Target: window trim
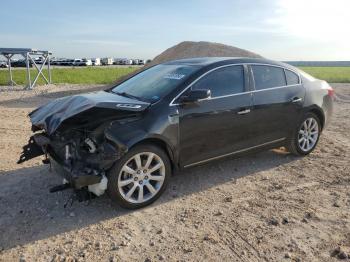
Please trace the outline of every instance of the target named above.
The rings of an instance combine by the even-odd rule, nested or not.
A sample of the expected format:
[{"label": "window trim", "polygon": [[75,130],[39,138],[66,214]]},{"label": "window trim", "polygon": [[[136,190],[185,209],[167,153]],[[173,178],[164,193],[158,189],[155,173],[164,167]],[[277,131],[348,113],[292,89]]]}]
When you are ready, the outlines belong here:
[{"label": "window trim", "polygon": [[193,82],[191,84],[190,88],[191,88],[199,81],[207,75],[213,72],[226,67],[230,67],[239,66],[242,68],[243,78],[243,88],[244,92],[233,93],[229,93],[229,94],[212,97],[205,99],[201,99],[204,100],[209,100],[231,96],[238,94],[240,94],[245,93],[247,88],[246,87],[246,74],[248,74],[244,71],[246,71],[244,65],[237,64],[235,65],[221,66],[207,72]]},{"label": "window trim", "polygon": [[[242,63],[240,64],[229,64],[216,67],[204,73],[193,81],[176,96],[172,100],[169,105],[170,106],[177,106],[181,104],[177,103],[174,103],[180,96],[190,88],[197,82],[202,78],[208,74],[212,72],[222,68],[236,66],[240,66],[243,68],[244,88],[245,90],[246,88],[246,74],[244,65],[246,65]],[[210,97],[205,99],[201,99],[200,101],[207,100],[212,100],[227,97],[249,93],[249,91],[245,91],[243,92],[214,97]]]},{"label": "window trim", "polygon": [[[268,64],[250,63],[251,72],[251,76],[253,81],[254,90],[251,92],[257,92],[269,90],[277,89],[285,87],[296,86],[301,84],[301,79],[299,74],[293,70],[288,69],[282,66]],[[267,66],[280,68],[283,69],[283,72],[286,85],[279,86],[275,87],[271,87],[262,89],[256,89],[256,87],[254,75],[253,68],[252,66],[259,66],[259,65],[263,66]],[[298,76],[298,84],[288,85],[286,75],[285,70],[288,70],[294,73]]]},{"label": "window trim", "polygon": [[[248,66],[248,72],[251,76],[252,82],[253,85],[247,88],[246,78],[245,74],[244,77],[245,83],[245,87],[246,91],[239,93],[232,94],[221,96],[216,97],[212,97],[200,100],[200,101],[205,100],[212,100],[216,99],[229,97],[234,96],[245,94],[251,94],[251,95],[256,92],[271,90],[300,85],[302,84],[300,74],[296,71],[287,68],[282,66],[269,64],[265,63],[239,63],[235,64],[228,64],[216,67],[204,73],[189,84],[177,95],[173,98],[169,104],[169,106],[178,106],[182,104],[178,103],[175,103],[176,100],[194,84],[206,75],[216,70],[224,67],[235,66],[243,66],[244,70],[244,75],[245,73],[246,74],[245,66]],[[298,76],[298,80],[299,80],[298,84],[288,85],[287,82],[285,71],[284,72],[285,79],[286,81],[286,85],[282,86],[268,88],[257,90],[256,91],[255,85],[255,81],[254,79],[252,65],[258,65],[276,67],[281,68],[284,70],[288,70],[294,73]],[[250,90],[252,86],[254,89]]]},{"label": "window trim", "polygon": [[299,75],[300,74],[298,74],[293,71],[289,69],[284,68],[284,72],[287,86],[291,86],[292,85],[288,85],[288,83],[286,71],[289,71],[297,75],[298,79],[298,83],[296,84],[291,84],[293,85],[297,85],[301,84],[301,79]]}]

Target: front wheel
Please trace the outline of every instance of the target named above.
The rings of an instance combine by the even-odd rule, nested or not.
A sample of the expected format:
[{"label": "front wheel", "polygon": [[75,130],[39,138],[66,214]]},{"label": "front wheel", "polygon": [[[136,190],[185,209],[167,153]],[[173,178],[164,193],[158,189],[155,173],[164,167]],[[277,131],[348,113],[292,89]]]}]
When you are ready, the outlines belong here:
[{"label": "front wheel", "polygon": [[129,151],[126,155],[121,158],[109,172],[108,176],[109,178],[107,190],[111,199],[124,208],[133,209],[143,207],[150,204],[156,200],[162,193],[164,191],[171,173],[171,166],[170,161],[166,153],[161,149],[153,145],[146,144],[137,146]]},{"label": "front wheel", "polygon": [[316,146],[318,142],[321,131],[321,127],[319,118],[313,113],[309,112],[303,118],[296,129],[293,133],[292,137],[289,141],[287,145],[287,149],[292,153],[296,155],[306,155],[312,152]]}]

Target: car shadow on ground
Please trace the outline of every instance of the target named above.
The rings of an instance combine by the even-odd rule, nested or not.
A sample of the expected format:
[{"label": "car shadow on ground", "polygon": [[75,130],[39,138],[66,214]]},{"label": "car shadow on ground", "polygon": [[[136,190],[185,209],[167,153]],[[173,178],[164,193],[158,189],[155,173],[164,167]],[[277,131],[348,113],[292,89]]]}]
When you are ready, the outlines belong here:
[{"label": "car shadow on ground", "polygon": [[[131,212],[140,212],[139,210],[131,211],[116,207],[105,195],[89,202],[76,202],[72,206],[64,207],[71,195],[71,190],[54,193],[49,193],[49,188],[61,183],[61,179],[50,172],[47,166],[42,165],[33,167],[20,169],[0,174],[0,248],[7,249],[66,232],[80,229],[95,223],[125,215]],[[289,154],[282,150],[273,150],[234,159],[230,158],[178,172],[171,178],[169,186],[161,198],[148,208],[153,208],[164,203],[196,193],[214,187],[218,187],[223,184],[243,177],[248,176],[280,166],[297,159]]]}]

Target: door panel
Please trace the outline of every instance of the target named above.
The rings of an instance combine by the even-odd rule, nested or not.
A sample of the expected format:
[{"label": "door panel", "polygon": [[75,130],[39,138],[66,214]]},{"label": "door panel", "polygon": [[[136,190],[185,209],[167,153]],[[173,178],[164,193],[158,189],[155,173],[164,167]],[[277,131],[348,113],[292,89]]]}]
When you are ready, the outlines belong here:
[{"label": "door panel", "polygon": [[293,85],[295,86],[290,86],[253,92],[253,108],[255,123],[255,127],[252,131],[254,135],[256,143],[262,143],[289,136],[291,132],[295,127],[296,123],[302,112],[302,105],[305,95],[305,91],[302,85]]},{"label": "door panel", "polygon": [[[259,144],[269,142],[278,139],[288,137],[290,133],[295,127],[296,122],[301,113],[305,94],[304,87],[300,84],[298,75],[288,70],[278,66],[268,65],[252,65],[250,68],[251,76],[255,91],[253,91],[253,108],[255,123],[255,127],[253,131],[255,143]],[[286,71],[289,71],[286,78]]]},{"label": "door panel", "polygon": [[179,119],[180,133],[180,161],[183,166],[235,151],[252,146],[252,137],[251,128],[254,122],[251,112],[252,100],[251,93],[241,93],[241,94],[213,99],[203,100],[192,104],[179,106],[180,120]]}]

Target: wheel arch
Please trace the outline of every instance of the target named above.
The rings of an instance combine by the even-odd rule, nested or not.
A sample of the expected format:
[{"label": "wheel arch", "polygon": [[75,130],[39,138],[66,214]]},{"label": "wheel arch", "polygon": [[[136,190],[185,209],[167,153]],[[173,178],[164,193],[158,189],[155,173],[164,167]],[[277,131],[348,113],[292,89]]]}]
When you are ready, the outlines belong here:
[{"label": "wheel arch", "polygon": [[148,137],[140,140],[133,144],[130,148],[132,148],[141,144],[151,144],[155,145],[163,150],[167,154],[169,158],[171,163],[172,169],[177,168],[177,161],[174,153],[174,149],[170,146],[168,142],[167,142],[163,139],[159,137]]},{"label": "wheel arch", "polygon": [[311,109],[306,112],[309,112],[315,114],[318,118],[320,122],[321,126],[321,129],[325,128],[324,127],[325,122],[325,118],[324,114],[321,109],[314,107],[313,108],[309,108]]}]

